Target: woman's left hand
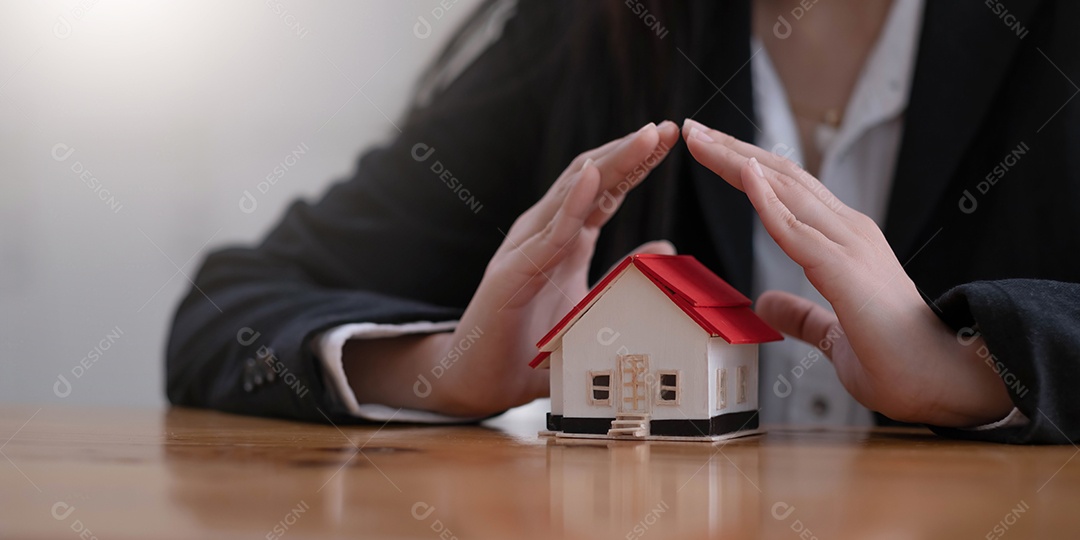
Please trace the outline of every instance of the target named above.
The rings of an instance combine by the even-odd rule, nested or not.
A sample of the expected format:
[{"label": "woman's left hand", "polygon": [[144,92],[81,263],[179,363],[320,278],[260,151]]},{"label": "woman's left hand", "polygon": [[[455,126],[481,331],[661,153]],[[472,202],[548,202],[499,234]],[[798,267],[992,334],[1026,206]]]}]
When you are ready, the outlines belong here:
[{"label": "woman's left hand", "polygon": [[1004,419],[1013,406],[1004,383],[977,354],[982,338],[962,343],[925,303],[913,281],[908,277],[877,224],[871,218],[846,206],[813,176],[791,161],[687,119],[682,133],[696,160],[748,195],[766,230],[784,252],[802,267],[810,282],[832,306],[835,314],[804,298],[773,290],[762,294],[757,303],[757,314],[782,332],[820,347],[832,360],[842,385],[863,405],[896,420],[950,427],[969,427]]}]

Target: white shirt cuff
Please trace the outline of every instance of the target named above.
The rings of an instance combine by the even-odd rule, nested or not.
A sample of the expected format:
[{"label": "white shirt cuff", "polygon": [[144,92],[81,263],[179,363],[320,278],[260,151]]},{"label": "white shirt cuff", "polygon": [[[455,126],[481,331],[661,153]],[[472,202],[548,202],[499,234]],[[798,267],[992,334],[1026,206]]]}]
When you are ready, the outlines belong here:
[{"label": "white shirt cuff", "polygon": [[398,325],[367,323],[355,323],[342,325],[317,334],[311,343],[316,355],[320,360],[327,384],[345,406],[348,412],[354,416],[372,421],[387,422],[392,420],[398,422],[433,423],[457,423],[473,421],[477,419],[445,416],[428,411],[395,408],[380,404],[360,404],[350,386],[343,367],[343,347],[348,340],[389,338],[412,334],[433,333],[449,331],[456,329],[458,321],[449,321],[437,322],[421,321]]},{"label": "white shirt cuff", "polygon": [[995,422],[971,428],[967,428],[971,431],[987,431],[1002,428],[1009,428],[1022,427],[1028,425],[1031,421],[1019,409],[1014,407],[1010,413],[1004,418]]}]

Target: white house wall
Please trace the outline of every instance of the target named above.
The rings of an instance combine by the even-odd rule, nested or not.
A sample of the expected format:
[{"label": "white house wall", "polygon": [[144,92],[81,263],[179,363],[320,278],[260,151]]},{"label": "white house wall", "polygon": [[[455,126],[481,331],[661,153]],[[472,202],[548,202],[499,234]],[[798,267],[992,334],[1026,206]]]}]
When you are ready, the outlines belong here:
[{"label": "white house wall", "polygon": [[[708,377],[710,386],[709,397],[709,406],[712,416],[735,412],[754,410],[758,408],[758,344],[747,344],[733,345],[728,343],[721,337],[710,337],[709,342],[709,373]],[[736,398],[737,366],[747,366],[747,399],[745,403],[739,404]],[[717,409],[717,403],[719,399],[718,382],[718,370],[723,367],[727,369],[726,385],[727,389],[727,398],[726,407],[722,409]]]},{"label": "white house wall", "polygon": [[[709,407],[708,348],[709,335],[634,267],[630,266],[592,307],[562,338],[563,368],[563,414],[568,417],[612,418],[616,415],[619,396],[618,387],[617,357],[622,354],[647,354],[649,358],[649,408],[652,419],[699,419],[711,417]],[[612,407],[589,405],[587,372],[611,370],[613,388]],[[676,370],[680,373],[679,406],[656,404],[659,370]]]}]

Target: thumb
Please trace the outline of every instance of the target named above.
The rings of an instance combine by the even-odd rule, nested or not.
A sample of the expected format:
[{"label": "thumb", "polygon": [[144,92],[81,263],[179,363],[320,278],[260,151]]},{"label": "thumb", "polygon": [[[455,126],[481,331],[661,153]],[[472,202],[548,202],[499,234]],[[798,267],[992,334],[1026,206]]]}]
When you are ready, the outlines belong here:
[{"label": "thumb", "polygon": [[815,346],[832,359],[834,341],[845,334],[844,333],[835,314],[810,300],[785,292],[773,290],[765,292],[758,298],[755,310],[759,317],[781,332]]}]

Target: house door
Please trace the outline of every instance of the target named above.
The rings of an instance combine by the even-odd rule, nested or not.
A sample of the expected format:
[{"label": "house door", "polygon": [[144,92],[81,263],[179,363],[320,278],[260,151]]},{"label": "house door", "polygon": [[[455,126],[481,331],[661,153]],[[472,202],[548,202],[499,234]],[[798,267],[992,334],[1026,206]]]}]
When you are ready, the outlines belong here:
[{"label": "house door", "polygon": [[622,413],[647,413],[649,404],[647,383],[648,365],[648,355],[634,354],[632,355],[622,355],[618,357],[619,379],[619,388],[620,394],[618,411]]}]

